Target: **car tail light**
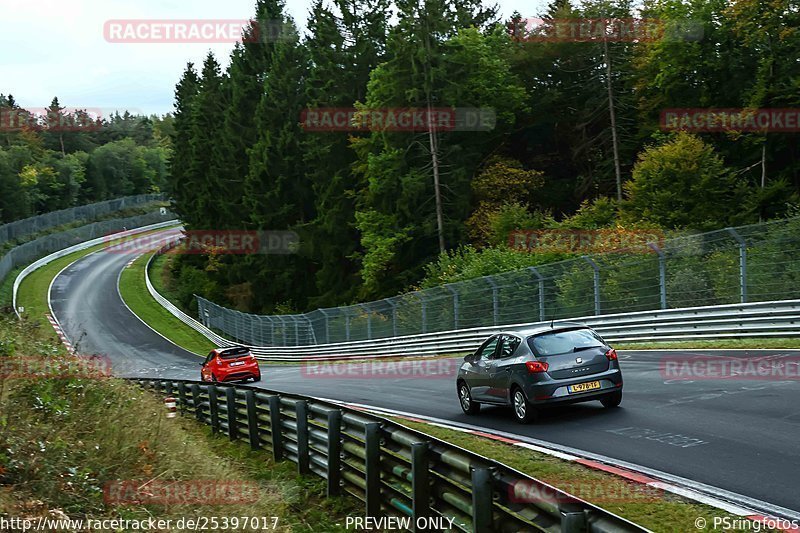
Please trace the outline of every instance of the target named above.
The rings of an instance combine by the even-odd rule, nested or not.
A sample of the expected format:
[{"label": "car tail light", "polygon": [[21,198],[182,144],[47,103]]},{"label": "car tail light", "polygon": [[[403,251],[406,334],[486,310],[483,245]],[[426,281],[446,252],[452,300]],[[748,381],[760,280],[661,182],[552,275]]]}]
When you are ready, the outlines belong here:
[{"label": "car tail light", "polygon": [[549,366],[547,362],[535,361],[527,361],[525,364],[530,374],[531,373],[540,373],[547,372]]},{"label": "car tail light", "polygon": [[616,350],[612,348],[613,349],[608,350],[605,354],[608,360],[617,360],[618,358]]}]

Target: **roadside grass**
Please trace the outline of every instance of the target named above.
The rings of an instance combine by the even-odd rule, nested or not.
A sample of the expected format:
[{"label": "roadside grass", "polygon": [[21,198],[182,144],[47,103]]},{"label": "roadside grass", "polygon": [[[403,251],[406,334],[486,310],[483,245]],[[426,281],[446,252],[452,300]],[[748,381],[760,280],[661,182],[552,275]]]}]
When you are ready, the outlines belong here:
[{"label": "roadside grass", "polygon": [[[540,452],[429,424],[389,416],[395,422],[492,459],[518,470],[656,532],[696,531],[695,522],[698,517],[704,517],[710,526],[715,517],[741,518],[703,504],[696,503],[676,495],[629,481],[619,476],[595,470],[577,463],[567,461]],[[726,529],[726,531],[753,531],[752,527],[741,529]],[[775,531],[761,528],[760,531]]]},{"label": "roadside grass", "polygon": [[[152,254],[148,253],[140,256],[130,265],[122,271],[119,280],[119,290],[123,300],[135,314],[156,331],[179,346],[199,355],[204,355],[217,346],[204,336],[179,320],[152,298],[146,287],[145,278],[145,270],[147,261]],[[156,279],[160,276],[152,276]]]},{"label": "roadside grass", "polygon": [[[62,362],[69,360],[62,346],[45,337],[35,323],[6,314],[0,315],[0,337],[3,341],[0,362],[5,367],[27,375],[11,377],[5,372],[0,378],[0,517],[98,519],[118,518],[143,520],[209,517],[277,517],[278,527],[270,530],[300,532],[343,531],[344,517],[362,513],[359,502],[346,498],[325,498],[324,480],[300,477],[290,462],[273,463],[267,451],[254,452],[244,443],[213,435],[209,429],[188,417],[166,418],[162,399],[138,386],[122,380],[82,374],[58,375],[52,372],[29,374],[31,352]],[[214,502],[196,498],[203,490],[188,491],[194,501],[170,502],[114,501],[108,484],[119,481],[133,483],[132,487],[144,487],[156,481],[163,486],[170,484],[179,495],[182,488],[228,483],[233,495],[230,501]],[[237,486],[247,497],[236,499]],[[122,493],[134,497],[142,493],[133,490]]]},{"label": "roadside grass", "polygon": [[14,281],[20,272],[23,270],[24,266],[20,266],[12,270],[0,284],[0,307],[7,307],[12,305],[12,293]]},{"label": "roadside grass", "polygon": [[659,342],[619,343],[612,343],[617,350],[641,350],[648,349],[652,350],[665,349],[738,349],[800,349],[800,338],[754,338],[702,340]]},{"label": "roadside grass", "polygon": [[180,309],[188,314],[192,314],[190,310],[181,305],[177,293],[174,288],[175,284],[172,275],[172,266],[178,255],[169,253],[156,256],[153,260],[151,266],[151,281],[154,287],[157,291]]},{"label": "roadside grass", "polygon": [[[120,379],[58,379],[0,380],[0,506],[0,515],[16,516],[67,515],[74,517],[102,517],[119,516],[131,518],[229,515],[251,516],[278,515],[281,530],[304,531],[340,531],[343,516],[361,513],[348,499],[325,499],[323,481],[299,477],[290,463],[271,464],[267,453],[251,452],[247,446],[229,442],[188,419],[165,419],[162,404],[155,397]],[[565,489],[572,489],[589,502],[597,499],[596,488],[602,488],[598,505],[655,531],[692,530],[697,516],[711,520],[726,513],[664,493],[654,502],[651,493],[645,493],[641,502],[634,496],[627,501],[601,501],[610,494],[636,495],[638,487],[626,480],[533,451],[439,427],[397,419],[399,423],[496,460]],[[103,499],[103,483],[108,480],[129,479],[151,480],[157,477],[164,480],[256,480],[260,487],[257,503],[227,506],[185,505],[162,506],[144,505],[109,506]],[[0,357],[11,357],[23,345],[27,352],[64,357],[64,351],[51,335],[44,334],[39,324],[47,310],[47,289],[51,280],[65,265],[105,244],[64,257],[37,271],[24,281],[20,294],[20,305],[26,305],[26,315],[35,319],[18,321],[11,315],[0,318]],[[145,255],[125,271],[122,276],[143,282]],[[146,299],[170,316],[143,290]]]},{"label": "roadside grass", "polygon": [[[23,315],[34,322],[45,326],[52,333],[53,337],[57,338],[49,325],[45,315],[49,313],[48,296],[48,290],[52,280],[61,270],[73,262],[108,245],[108,243],[101,243],[87,249],[77,251],[55,260],[36,270],[26,277],[20,285],[17,297],[17,305],[25,308]],[[13,285],[13,279],[10,280]]]}]

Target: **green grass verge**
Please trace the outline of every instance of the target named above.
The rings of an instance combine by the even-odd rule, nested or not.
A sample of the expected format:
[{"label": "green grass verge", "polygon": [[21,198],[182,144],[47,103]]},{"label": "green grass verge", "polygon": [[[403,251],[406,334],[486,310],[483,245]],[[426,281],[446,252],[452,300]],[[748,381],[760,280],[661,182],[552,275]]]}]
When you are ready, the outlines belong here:
[{"label": "green grass verge", "polygon": [[49,313],[48,296],[48,289],[53,278],[63,269],[71,263],[83,257],[108,245],[107,243],[101,243],[87,249],[77,251],[53,261],[29,274],[20,285],[17,297],[17,305],[25,308],[23,316],[40,323],[49,325],[45,315]]},{"label": "green grass verge", "polygon": [[139,257],[122,272],[119,281],[120,293],[124,301],[134,313],[153,329],[174,343],[190,351],[200,355],[206,354],[216,346],[205,337],[179,320],[152,298],[147,289],[145,281],[145,269],[147,261],[151,254],[146,254]]},{"label": "green grass verge", "polygon": [[[246,442],[231,442],[189,417],[166,418],[162,399],[127,381],[76,374],[60,376],[46,371],[57,367],[48,365],[42,373],[21,378],[0,374],[0,514],[5,520],[15,517],[30,518],[35,523],[39,517],[102,520],[116,518],[132,520],[193,518],[204,517],[270,517],[269,530],[289,532],[344,531],[345,517],[363,514],[363,507],[355,498],[326,498],[324,479],[298,476],[295,465],[287,461],[273,463],[268,450],[251,451]],[[14,315],[0,314],[0,362],[7,368],[31,369],[30,351],[65,362],[69,360],[62,346],[41,335],[43,331],[28,320],[18,321]],[[119,480],[143,487],[152,482],[196,489],[187,493],[192,502],[113,502],[105,498],[104,487]],[[213,493],[233,496],[233,501],[218,503],[203,500],[198,488],[201,483],[225,484],[234,490]],[[236,486],[246,487],[245,500],[236,500]],[[237,531],[262,531],[261,527],[236,527]],[[271,517],[276,517],[278,526],[273,529]],[[175,526],[158,531],[178,531]],[[125,496],[135,495],[131,489]]]},{"label": "green grass verge", "polygon": [[[697,518],[702,516],[710,526],[714,517],[742,518],[703,504],[699,504],[670,493],[643,488],[643,486],[616,475],[595,470],[577,463],[566,461],[553,456],[482,437],[427,424],[392,417],[395,422],[497,461],[559,488],[653,531],[660,532],[694,531]],[[752,531],[752,529],[726,529],[726,531]]]},{"label": "green grass verge", "polygon": [[612,343],[615,348],[622,350],[665,349],[800,349],[800,338],[742,338],[740,339],[694,340],[688,341],[654,342],[628,343]]}]

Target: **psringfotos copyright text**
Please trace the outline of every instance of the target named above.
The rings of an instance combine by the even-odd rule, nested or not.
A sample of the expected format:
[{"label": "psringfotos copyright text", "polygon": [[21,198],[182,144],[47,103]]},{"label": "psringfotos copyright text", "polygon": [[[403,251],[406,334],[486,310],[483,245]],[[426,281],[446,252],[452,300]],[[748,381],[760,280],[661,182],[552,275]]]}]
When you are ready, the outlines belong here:
[{"label": "psringfotos copyright text", "polygon": [[695,528],[699,530],[713,530],[728,531],[732,530],[741,531],[751,531],[756,532],[778,530],[792,531],[800,529],[800,521],[780,518],[774,518],[764,517],[757,520],[741,517],[726,516],[722,517],[716,516],[708,519],[704,517],[696,517],[694,524]]}]

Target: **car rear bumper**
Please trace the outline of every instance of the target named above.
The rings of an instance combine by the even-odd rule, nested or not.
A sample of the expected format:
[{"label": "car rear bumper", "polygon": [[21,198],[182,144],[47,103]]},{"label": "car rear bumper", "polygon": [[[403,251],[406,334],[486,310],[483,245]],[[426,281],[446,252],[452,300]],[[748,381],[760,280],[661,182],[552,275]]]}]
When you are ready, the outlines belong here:
[{"label": "car rear bumper", "polygon": [[[622,374],[619,368],[610,368],[609,370],[593,375],[570,379],[529,382],[522,388],[530,404],[572,403],[595,400],[614,392],[622,390],[623,384]],[[599,382],[600,388],[583,392],[569,393],[569,386],[578,384]]]},{"label": "car rear bumper", "polygon": [[260,376],[260,369],[258,365],[254,364],[232,369],[224,373],[219,376],[219,381],[224,382],[237,381],[247,379],[255,378]]}]

